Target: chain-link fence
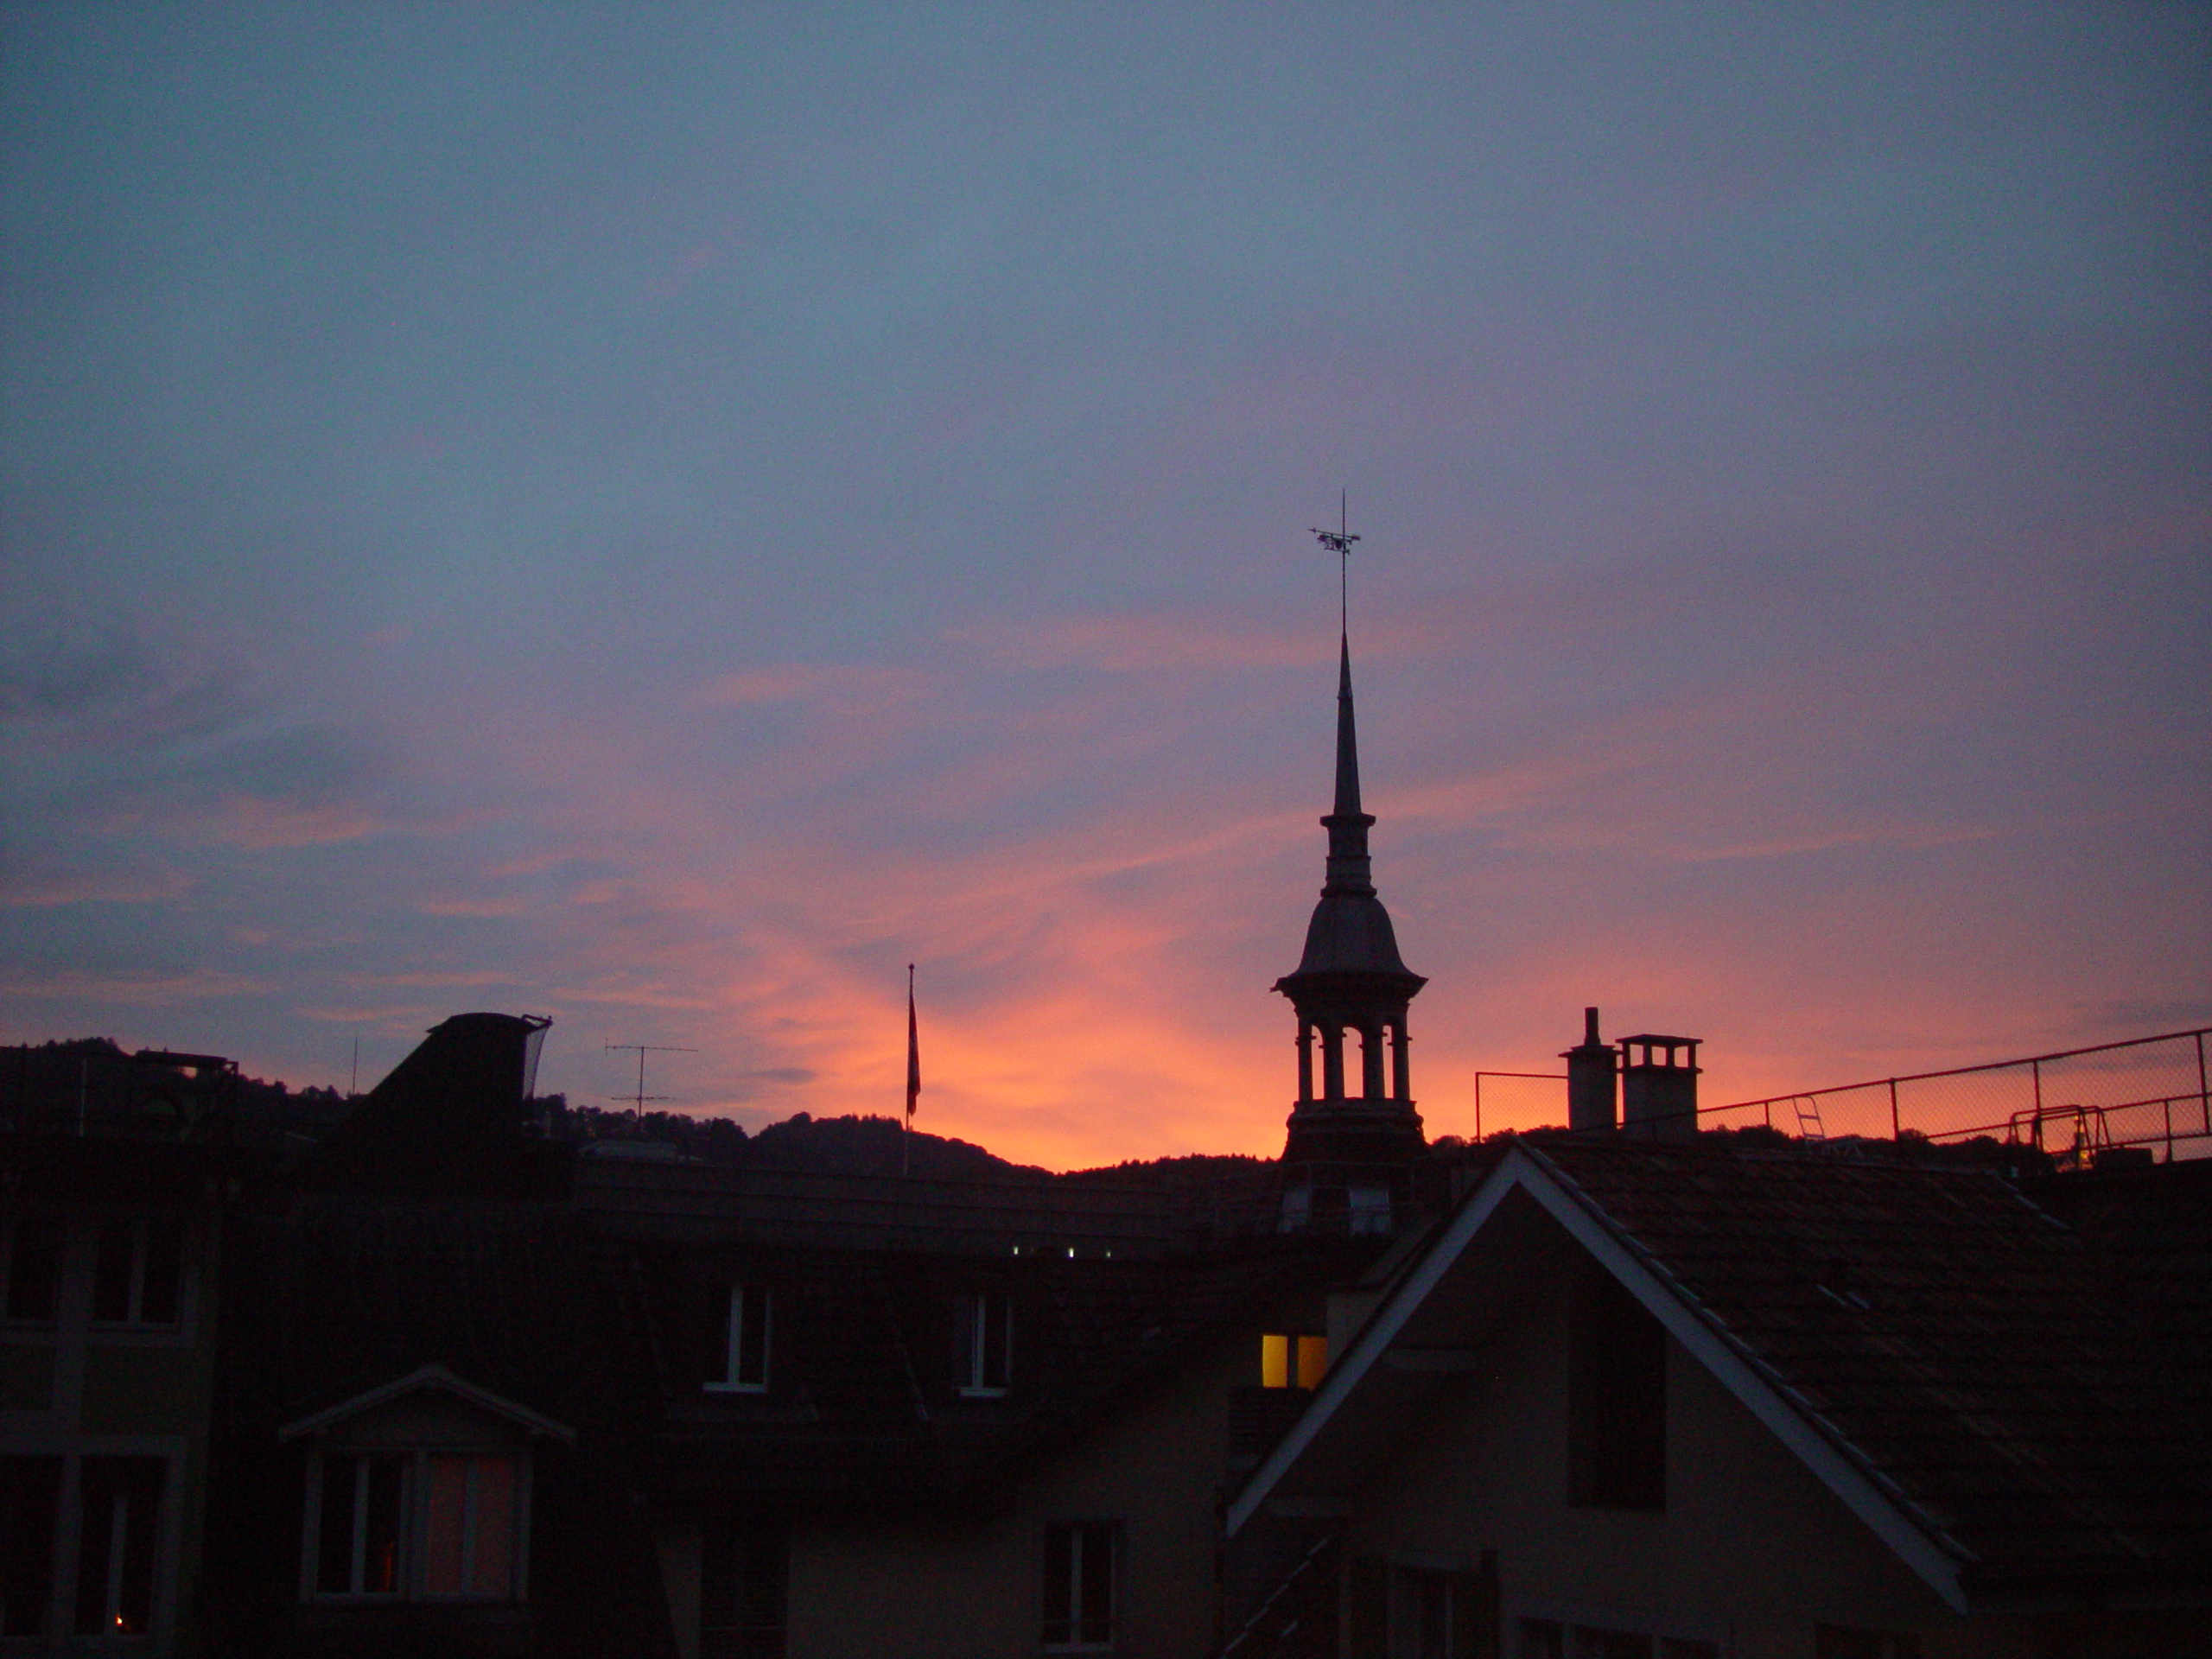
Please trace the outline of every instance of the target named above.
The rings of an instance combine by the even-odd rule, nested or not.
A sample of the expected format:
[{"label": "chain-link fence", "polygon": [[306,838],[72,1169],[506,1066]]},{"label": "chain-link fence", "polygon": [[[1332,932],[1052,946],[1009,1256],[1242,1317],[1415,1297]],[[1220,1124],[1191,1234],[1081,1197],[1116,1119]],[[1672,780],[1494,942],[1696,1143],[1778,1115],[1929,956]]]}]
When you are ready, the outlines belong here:
[{"label": "chain-link fence", "polygon": [[1938,1142],[1985,1138],[2034,1147],[2076,1161],[2107,1147],[2152,1147],[2167,1160],[2212,1156],[2212,1095],[2207,1095],[2207,1027],[2001,1062],[1908,1076],[1700,1109],[1700,1128],[1744,1128],[1760,1123],[1796,1138],[1833,1139],[1847,1135],[1890,1139],[1914,1134]]}]

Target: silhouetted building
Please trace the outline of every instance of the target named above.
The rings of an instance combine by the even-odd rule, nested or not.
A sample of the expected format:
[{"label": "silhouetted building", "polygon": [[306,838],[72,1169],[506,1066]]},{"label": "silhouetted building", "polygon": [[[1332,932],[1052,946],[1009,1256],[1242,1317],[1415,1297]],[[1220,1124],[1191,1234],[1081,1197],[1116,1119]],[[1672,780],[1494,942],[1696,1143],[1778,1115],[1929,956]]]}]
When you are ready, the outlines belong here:
[{"label": "silhouetted building", "polygon": [[1362,808],[1348,639],[1340,641],[1334,802],[1323,823],[1329,836],[1325,885],[1310,920],[1300,966],[1274,986],[1292,1001],[1298,1020],[1298,1101],[1289,1117],[1281,1172],[1281,1226],[1287,1231],[1313,1230],[1383,1234],[1406,1224],[1414,1196],[1413,1166],[1426,1146],[1411,1091],[1408,1007],[1426,981],[1407,969],[1400,956],[1393,925],[1373,885],[1367,832],[1376,820]]},{"label": "silhouetted building", "polygon": [[1024,1178],[913,1179],[709,1164],[684,1158],[585,1157],[537,1137],[523,1090],[541,1022],[480,1013],[447,1020],[286,1179],[266,1186],[233,1217],[228,1253],[218,1476],[204,1605],[216,1650],[273,1656],[521,1654],[751,1659],[788,1654],[1013,1655],[1064,1650],[1203,1656],[1217,1641],[1216,1517],[1224,1484],[1251,1468],[1327,1368],[1329,1290],[1358,1275],[1386,1239],[1281,1236],[1253,1182],[1177,1188]]},{"label": "silhouetted building", "polygon": [[1656,1659],[1807,1654],[1819,1659],[2205,1653],[2212,1620],[2212,1161],[2012,1181],[1997,1171],[1857,1149],[1558,1135],[1520,1140],[1406,1260],[1306,1411],[1227,1508],[1230,1547],[1297,1562],[1268,1602],[1231,1627],[1236,1658],[1633,1655]]},{"label": "silhouetted building", "polygon": [[223,1232],[245,1163],[236,1150],[176,1141],[183,1115],[124,1111],[86,1120],[110,1129],[133,1122],[142,1135],[0,1133],[0,1654],[56,1650],[169,1653],[197,1644],[207,1493],[219,1383],[217,1336]]}]

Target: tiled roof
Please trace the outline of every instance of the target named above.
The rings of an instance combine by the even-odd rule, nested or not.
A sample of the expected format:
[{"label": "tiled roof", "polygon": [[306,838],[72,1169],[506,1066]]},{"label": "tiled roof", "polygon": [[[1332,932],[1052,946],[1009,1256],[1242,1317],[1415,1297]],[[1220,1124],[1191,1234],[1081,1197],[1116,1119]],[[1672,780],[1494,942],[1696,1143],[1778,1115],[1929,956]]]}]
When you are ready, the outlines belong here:
[{"label": "tiled roof", "polygon": [[2101,1214],[2082,1197],[2039,1205],[1997,1173],[1808,1153],[1542,1138],[1529,1149],[1847,1454],[1969,1562],[1968,1576],[1992,1582],[2055,1570],[2120,1580],[2212,1568],[2212,1454],[2205,1433],[2203,1367],[2212,1322],[2212,1248],[2202,1179],[2164,1229],[2133,1226],[2125,1198],[2108,1189]]},{"label": "tiled roof", "polygon": [[[890,1504],[983,1497],[1033,1458],[1065,1446],[1140,1391],[1169,1379],[1197,1351],[1255,1320],[1278,1298],[1310,1288],[1324,1266],[1315,1251],[1271,1249],[1214,1258],[974,1260],[973,1256],[783,1247],[726,1249],[632,1244],[650,1314],[664,1404],[649,1482],[664,1493],[702,1502],[774,1499],[803,1505]],[[709,1392],[701,1384],[717,1368],[714,1300],[730,1282],[770,1285],[776,1319],[768,1392],[752,1395]],[[982,1289],[1014,1297],[1013,1383],[1003,1398],[963,1399],[953,1384],[951,1300]]]},{"label": "tiled roof", "polygon": [[319,1196],[297,1198],[283,1213],[242,1214],[233,1222],[225,1300],[233,1420],[256,1433],[372,1389],[428,1362],[588,1433],[642,1407],[644,1363],[613,1262],[566,1208],[552,1205],[457,1204]]}]

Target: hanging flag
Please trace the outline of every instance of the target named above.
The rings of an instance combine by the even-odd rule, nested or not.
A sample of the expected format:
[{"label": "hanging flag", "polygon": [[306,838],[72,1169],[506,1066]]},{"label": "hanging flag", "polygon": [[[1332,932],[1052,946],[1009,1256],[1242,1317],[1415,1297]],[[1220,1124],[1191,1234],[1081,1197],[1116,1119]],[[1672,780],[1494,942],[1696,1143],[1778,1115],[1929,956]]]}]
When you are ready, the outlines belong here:
[{"label": "hanging flag", "polygon": [[913,979],[914,967],[909,964],[908,1043],[906,1108],[906,1119],[910,1122],[916,1111],[921,1084]]}]

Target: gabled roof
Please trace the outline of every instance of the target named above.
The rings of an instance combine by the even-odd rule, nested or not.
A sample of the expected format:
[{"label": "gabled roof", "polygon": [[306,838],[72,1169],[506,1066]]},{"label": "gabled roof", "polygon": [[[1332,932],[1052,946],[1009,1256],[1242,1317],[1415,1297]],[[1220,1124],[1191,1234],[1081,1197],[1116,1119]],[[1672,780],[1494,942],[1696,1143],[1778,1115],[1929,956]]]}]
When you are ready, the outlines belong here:
[{"label": "gabled roof", "polygon": [[276,1438],[282,1442],[315,1433],[412,1394],[428,1389],[442,1392],[509,1421],[533,1434],[573,1443],[575,1431],[522,1405],[454,1376],[446,1366],[432,1363],[280,1427]]},{"label": "gabled roof", "polygon": [[[1532,1218],[1546,1217],[1616,1276],[1704,1366],[1940,1595],[1961,1610],[1982,1589],[2057,1579],[2125,1581],[2200,1576],[2212,1565],[2212,1465],[2202,1434],[2163,1376],[2155,1334],[2111,1295],[2111,1259],[1993,1173],[1720,1147],[1549,1139],[1518,1141],[1435,1236],[1326,1379],[1306,1414],[1238,1495],[1228,1515],[1232,1532],[1265,1505],[1322,1507],[1439,1376],[1473,1362],[1465,1345],[1495,1281],[1533,1238]],[[2200,1257],[2187,1268],[2202,1280],[2212,1265]]]}]

